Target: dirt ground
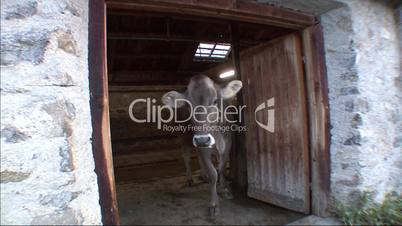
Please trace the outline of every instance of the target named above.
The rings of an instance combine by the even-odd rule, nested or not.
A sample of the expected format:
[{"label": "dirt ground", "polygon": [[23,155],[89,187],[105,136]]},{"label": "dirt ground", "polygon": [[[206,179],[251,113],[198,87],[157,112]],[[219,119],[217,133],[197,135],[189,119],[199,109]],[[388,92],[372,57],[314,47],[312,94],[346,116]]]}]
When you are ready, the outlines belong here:
[{"label": "dirt ground", "polygon": [[155,180],[147,182],[124,182],[117,184],[117,192],[121,224],[133,224],[137,225],[142,224],[159,225],[163,224],[186,225],[212,225],[216,224],[243,225],[281,225],[289,223],[304,217],[305,215],[287,210],[248,198],[244,197],[239,197],[234,193],[234,200],[221,200],[220,216],[216,218],[211,218],[207,216],[207,211],[209,196],[208,185],[196,180],[194,187],[187,187],[185,181],[185,177],[176,177]]}]

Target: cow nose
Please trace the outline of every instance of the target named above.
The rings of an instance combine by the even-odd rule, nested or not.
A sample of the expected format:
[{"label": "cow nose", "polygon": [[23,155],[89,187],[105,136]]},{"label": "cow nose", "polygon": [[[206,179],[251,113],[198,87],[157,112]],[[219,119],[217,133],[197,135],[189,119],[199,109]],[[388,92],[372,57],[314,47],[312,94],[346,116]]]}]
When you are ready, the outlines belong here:
[{"label": "cow nose", "polygon": [[213,147],[211,146],[215,144],[215,141],[212,135],[209,134],[205,135],[194,135],[193,138],[193,145],[196,147]]},{"label": "cow nose", "polygon": [[203,136],[201,137],[195,137],[194,140],[195,138],[195,143],[199,146],[209,146],[211,140],[209,136]]}]

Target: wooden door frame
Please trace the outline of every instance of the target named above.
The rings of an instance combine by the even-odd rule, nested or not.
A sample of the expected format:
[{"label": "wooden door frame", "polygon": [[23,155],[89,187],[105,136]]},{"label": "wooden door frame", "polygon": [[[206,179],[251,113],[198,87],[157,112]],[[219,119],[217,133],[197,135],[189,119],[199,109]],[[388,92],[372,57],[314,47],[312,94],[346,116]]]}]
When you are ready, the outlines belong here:
[{"label": "wooden door frame", "polygon": [[101,209],[102,221],[103,225],[116,225],[120,224],[119,217],[116,194],[111,146],[109,114],[108,86],[106,48],[106,6],[104,0],[89,0],[88,51],[89,83],[90,95],[90,99],[92,126],[92,148],[95,165],[95,173],[97,174],[99,195],[99,201]]},{"label": "wooden door frame", "polygon": [[322,29],[314,16],[267,5],[238,0],[105,0],[89,0],[88,56],[90,100],[92,124],[92,145],[99,190],[99,199],[103,224],[111,225],[120,224],[119,218],[114,177],[110,134],[106,48],[106,6],[113,8],[119,8],[148,11],[201,16],[219,19],[228,19],[239,21],[271,25],[299,30],[303,38],[303,51],[305,63],[305,79],[309,120],[309,131],[311,178],[311,198],[312,214],[320,216],[327,216],[329,212],[330,178],[329,131],[329,115],[328,92]]}]

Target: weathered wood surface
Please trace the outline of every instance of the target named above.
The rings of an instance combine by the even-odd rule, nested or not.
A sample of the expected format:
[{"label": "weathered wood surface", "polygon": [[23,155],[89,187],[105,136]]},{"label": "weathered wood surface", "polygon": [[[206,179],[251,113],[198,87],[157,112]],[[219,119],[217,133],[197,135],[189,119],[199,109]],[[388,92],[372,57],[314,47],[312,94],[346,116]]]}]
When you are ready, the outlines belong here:
[{"label": "weathered wood surface", "polygon": [[166,12],[180,14],[186,14],[202,16],[206,16],[234,20],[265,24],[297,29],[303,28],[316,23],[316,20],[314,16],[309,15],[281,8],[249,1],[233,0],[224,0],[222,1],[210,0],[132,0],[107,0],[108,7],[112,9],[133,9],[143,11]]},{"label": "weathered wood surface", "polygon": [[329,127],[329,116],[328,89],[326,77],[326,72],[324,50],[322,28],[319,24],[308,28],[303,31],[303,41],[305,61],[306,80],[306,84],[308,100],[309,117],[310,139],[311,171],[312,209],[313,214],[324,217],[329,215],[330,189],[330,159],[329,146],[330,142]]},{"label": "weathered wood surface", "polygon": [[[248,195],[254,198],[268,202],[286,208],[309,214],[310,208],[309,175],[309,157],[306,100],[301,48],[301,40],[299,34],[292,34],[255,47],[241,53],[241,72],[244,84],[245,99],[247,106],[247,123],[248,127],[247,138],[247,163],[248,185]],[[275,110],[275,129],[274,133],[269,132],[258,126],[255,120],[255,109],[262,103],[271,98],[275,98],[275,106],[270,108]],[[256,113],[256,119],[266,125],[268,120],[267,113],[267,108]]]},{"label": "weathered wood surface", "polygon": [[108,84],[106,58],[106,28],[105,24],[106,8],[105,4],[103,0],[90,0],[89,23],[89,45],[88,50],[89,54],[88,58],[89,62],[89,76],[90,98],[92,125],[92,144],[95,163],[95,171],[98,177],[99,195],[103,224],[108,225],[116,225],[120,223],[119,218],[114,178],[112,154],[111,149],[109,125],[108,90]]},{"label": "weathered wood surface", "polygon": [[[235,145],[233,149],[233,153],[231,155],[231,166],[232,166],[230,170],[232,175],[234,175],[234,181],[238,187],[240,191],[245,193],[247,186],[247,163],[246,159],[247,155],[246,150],[246,138],[244,133],[236,133],[235,136],[236,136]],[[241,80],[245,77],[242,74],[240,67],[240,52],[239,31],[239,27],[235,23],[231,23],[230,27],[232,39],[232,60],[236,75],[237,79]],[[237,93],[237,105],[242,107],[245,103],[245,99],[242,92]],[[238,122],[239,126],[243,126],[246,125],[245,121],[244,114],[242,114],[241,122]]]}]

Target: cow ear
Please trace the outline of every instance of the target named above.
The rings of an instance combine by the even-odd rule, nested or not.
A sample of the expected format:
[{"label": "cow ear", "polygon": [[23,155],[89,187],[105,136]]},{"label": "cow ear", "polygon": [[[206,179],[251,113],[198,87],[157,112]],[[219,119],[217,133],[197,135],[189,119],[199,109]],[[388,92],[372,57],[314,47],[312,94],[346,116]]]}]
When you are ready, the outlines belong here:
[{"label": "cow ear", "polygon": [[173,108],[179,108],[183,106],[184,106],[185,102],[187,101],[185,95],[181,93],[175,91],[171,91],[166,93],[162,96],[162,103],[169,106]]},{"label": "cow ear", "polygon": [[241,90],[242,86],[242,82],[239,80],[234,80],[230,82],[225,86],[227,87],[222,88],[221,92],[222,94],[223,99],[228,99],[233,97]]}]

